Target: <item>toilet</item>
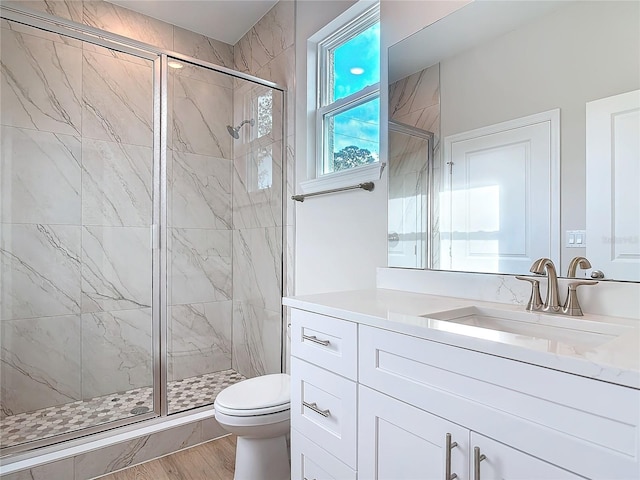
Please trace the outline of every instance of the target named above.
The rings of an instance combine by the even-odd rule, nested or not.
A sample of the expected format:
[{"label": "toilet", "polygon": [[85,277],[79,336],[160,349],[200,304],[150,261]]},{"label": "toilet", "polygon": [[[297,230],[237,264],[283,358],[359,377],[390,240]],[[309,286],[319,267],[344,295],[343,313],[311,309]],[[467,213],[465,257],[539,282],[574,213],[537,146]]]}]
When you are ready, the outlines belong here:
[{"label": "toilet", "polygon": [[248,379],[227,387],[218,394],[214,403],[215,417],[222,428],[237,436],[235,471],[234,480],[290,480],[290,468],[287,444],[287,437],[290,427],[290,377],[286,374],[271,374]]}]

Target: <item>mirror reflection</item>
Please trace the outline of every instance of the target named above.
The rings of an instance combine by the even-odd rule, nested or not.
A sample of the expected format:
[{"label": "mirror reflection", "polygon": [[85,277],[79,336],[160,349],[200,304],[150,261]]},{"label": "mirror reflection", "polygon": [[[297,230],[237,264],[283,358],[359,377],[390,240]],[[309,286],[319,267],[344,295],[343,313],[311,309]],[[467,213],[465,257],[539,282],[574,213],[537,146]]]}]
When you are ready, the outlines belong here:
[{"label": "mirror reflection", "polygon": [[[501,273],[526,273],[534,259],[549,256],[564,273],[572,257],[587,256],[594,268],[578,273],[589,277],[594,269],[603,272],[606,279],[640,281],[640,140],[640,3],[619,1],[569,2],[511,2],[475,1],[389,48],[389,121],[433,135],[431,155],[422,155],[422,170],[401,155],[407,138],[389,125],[389,266]],[[425,188],[408,188],[408,183],[421,179]]]}]

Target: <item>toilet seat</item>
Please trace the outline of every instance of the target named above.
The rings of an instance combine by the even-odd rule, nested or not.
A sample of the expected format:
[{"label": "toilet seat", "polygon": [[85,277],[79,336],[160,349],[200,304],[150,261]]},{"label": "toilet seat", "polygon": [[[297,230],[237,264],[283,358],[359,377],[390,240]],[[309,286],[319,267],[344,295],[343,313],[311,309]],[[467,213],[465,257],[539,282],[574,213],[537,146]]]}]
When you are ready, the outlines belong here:
[{"label": "toilet seat", "polygon": [[290,410],[290,377],[286,374],[271,374],[245,380],[224,389],[216,398],[214,405],[215,411],[226,416],[245,417],[250,417],[274,414],[280,412],[284,412]]}]

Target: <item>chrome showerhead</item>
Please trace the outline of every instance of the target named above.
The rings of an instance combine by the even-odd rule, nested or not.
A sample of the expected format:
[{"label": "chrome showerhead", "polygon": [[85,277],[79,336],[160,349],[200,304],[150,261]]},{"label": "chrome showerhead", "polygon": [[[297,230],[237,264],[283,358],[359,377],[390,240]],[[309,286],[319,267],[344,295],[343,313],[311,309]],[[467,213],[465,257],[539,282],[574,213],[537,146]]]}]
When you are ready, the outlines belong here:
[{"label": "chrome showerhead", "polygon": [[230,126],[232,125],[227,125],[227,129],[230,135],[235,139],[239,139],[239,131],[241,127],[248,123],[251,127],[255,125],[255,120],[253,119],[249,119],[251,120],[244,120],[236,127]]}]

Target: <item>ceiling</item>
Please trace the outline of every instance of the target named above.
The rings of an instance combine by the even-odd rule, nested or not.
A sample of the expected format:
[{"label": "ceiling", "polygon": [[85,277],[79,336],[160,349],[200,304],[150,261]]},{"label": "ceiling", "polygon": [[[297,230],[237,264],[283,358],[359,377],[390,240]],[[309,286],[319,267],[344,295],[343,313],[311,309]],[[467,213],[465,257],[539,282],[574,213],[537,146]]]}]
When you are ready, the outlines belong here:
[{"label": "ceiling", "polygon": [[106,0],[123,7],[204,35],[234,46],[240,38],[277,3],[277,0]]}]

